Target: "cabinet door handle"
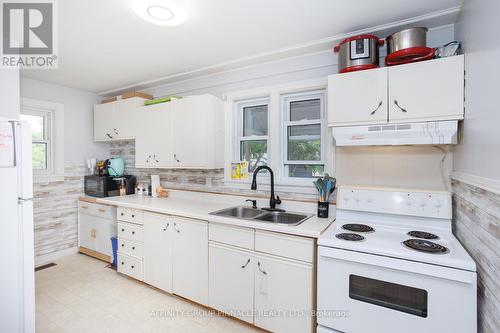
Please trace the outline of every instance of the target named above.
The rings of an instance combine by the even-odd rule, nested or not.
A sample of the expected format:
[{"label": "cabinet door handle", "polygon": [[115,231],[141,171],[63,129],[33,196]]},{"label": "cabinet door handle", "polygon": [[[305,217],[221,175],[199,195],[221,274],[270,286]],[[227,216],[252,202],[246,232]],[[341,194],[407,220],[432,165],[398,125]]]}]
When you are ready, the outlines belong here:
[{"label": "cabinet door handle", "polygon": [[240,267],[243,269],[246,268],[246,267],[250,262],[252,260],[248,259],[246,263]]},{"label": "cabinet door handle", "polygon": [[156,163],[160,162],[159,161],[156,156],[157,155],[153,155],[153,158]]},{"label": "cabinet door handle", "polygon": [[174,221],[174,230],[178,233],[180,233],[180,230],[176,228],[176,224]]},{"label": "cabinet door handle", "polygon": [[96,238],[96,229],[92,229],[91,232],[91,236],[92,238]]},{"label": "cabinet door handle", "polygon": [[149,155],[146,160],[146,163],[150,163],[149,162],[151,158],[151,155]]},{"label": "cabinet door handle", "polygon": [[126,230],[123,228],[120,230],[123,232]]},{"label": "cabinet door handle", "polygon": [[124,244],[122,242],[121,246],[124,247]]},{"label": "cabinet door handle", "polygon": [[86,206],[80,206],[80,208],[84,209],[88,209],[90,207]]},{"label": "cabinet door handle", "polygon": [[135,231],[132,231],[132,235],[136,234],[135,233]]},{"label": "cabinet door handle", "polygon": [[165,228],[163,228],[163,231],[167,231],[168,227],[169,227],[169,223],[168,222]]},{"label": "cabinet door handle", "polygon": [[394,104],[403,112],[405,113],[408,111],[404,108],[403,108],[399,105],[397,100],[394,100]]},{"label": "cabinet door handle", "polygon": [[267,272],[261,268],[261,264],[262,263],[258,262],[258,267],[259,271],[265,275],[267,275]]},{"label": "cabinet door handle", "polygon": [[132,250],[135,250],[135,246],[134,247],[133,245]]},{"label": "cabinet door handle", "polygon": [[115,127],[114,129],[114,133],[118,135],[119,133],[117,129]]},{"label": "cabinet door handle", "polygon": [[131,215],[133,219],[135,216],[134,214]]},{"label": "cabinet door handle", "polygon": [[108,133],[106,133],[106,136],[111,139],[114,138]]},{"label": "cabinet door handle", "polygon": [[133,270],[135,266],[133,265],[131,265],[131,267]]},{"label": "cabinet door handle", "polygon": [[121,216],[124,216],[124,213],[122,211]]},{"label": "cabinet door handle", "polygon": [[124,265],[124,262],[121,262],[121,265]]},{"label": "cabinet door handle", "polygon": [[379,109],[381,107],[383,103],[381,100],[375,110],[373,110],[370,114],[370,115],[374,115]]},{"label": "cabinet door handle", "polygon": [[180,163],[180,160],[178,159],[176,154],[174,154],[174,160],[178,163]]},{"label": "cabinet door handle", "polygon": [[106,212],[106,209],[102,208],[101,208],[98,209],[99,212],[104,212],[102,213]]}]

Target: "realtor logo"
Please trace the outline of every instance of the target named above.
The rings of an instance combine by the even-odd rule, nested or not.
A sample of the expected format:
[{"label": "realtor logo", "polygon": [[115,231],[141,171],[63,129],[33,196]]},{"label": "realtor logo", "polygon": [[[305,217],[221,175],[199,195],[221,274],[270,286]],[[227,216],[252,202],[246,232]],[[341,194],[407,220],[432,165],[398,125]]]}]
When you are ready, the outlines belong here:
[{"label": "realtor logo", "polygon": [[55,53],[56,40],[55,9],[55,2],[52,0],[41,1],[33,0],[29,2],[0,0],[1,5],[2,31],[2,38],[1,67],[39,68],[45,69],[49,68],[57,68],[57,57]]}]

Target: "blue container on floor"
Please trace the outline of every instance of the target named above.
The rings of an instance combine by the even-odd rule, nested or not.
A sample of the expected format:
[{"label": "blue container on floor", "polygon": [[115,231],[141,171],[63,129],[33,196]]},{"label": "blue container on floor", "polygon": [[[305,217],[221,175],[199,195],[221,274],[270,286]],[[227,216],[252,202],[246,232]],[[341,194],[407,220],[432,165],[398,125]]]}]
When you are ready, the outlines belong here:
[{"label": "blue container on floor", "polygon": [[111,237],[112,248],[113,254],[113,264],[112,264],[116,269],[117,265],[117,252],[118,246],[117,237]]}]

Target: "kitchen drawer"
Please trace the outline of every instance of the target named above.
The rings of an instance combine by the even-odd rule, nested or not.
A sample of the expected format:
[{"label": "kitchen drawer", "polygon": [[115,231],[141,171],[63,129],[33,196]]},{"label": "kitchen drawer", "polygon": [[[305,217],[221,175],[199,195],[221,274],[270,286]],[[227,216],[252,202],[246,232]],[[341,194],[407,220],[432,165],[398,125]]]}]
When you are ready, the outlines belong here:
[{"label": "kitchen drawer", "polygon": [[230,226],[222,225],[214,223],[209,223],[209,240],[231,245],[247,249],[254,250],[254,229],[241,227]]},{"label": "kitchen drawer", "polygon": [[118,238],[123,239],[129,240],[141,243],[143,243],[143,230],[142,226],[137,225],[130,223],[119,222],[118,225]]},{"label": "kitchen drawer", "polygon": [[135,279],[142,281],[143,279],[143,267],[142,260],[118,252],[118,263],[117,268],[118,272],[129,276]]},{"label": "kitchen drawer", "polygon": [[120,253],[135,257],[141,259],[143,258],[143,245],[129,240],[128,239],[118,238],[118,250]]},{"label": "kitchen drawer", "polygon": [[120,221],[124,221],[133,223],[142,224],[142,212],[141,210],[137,210],[119,207],[118,206],[117,213],[117,219]]},{"label": "kitchen drawer", "polygon": [[78,204],[79,212],[83,214],[87,214],[107,219],[116,219],[116,208],[112,206],[105,205],[87,202],[79,200]]},{"label": "kitchen drawer", "polygon": [[314,253],[315,247],[314,240],[310,238],[288,235],[278,233],[256,230],[255,233],[255,249],[256,251],[298,260],[311,263],[314,261]]}]

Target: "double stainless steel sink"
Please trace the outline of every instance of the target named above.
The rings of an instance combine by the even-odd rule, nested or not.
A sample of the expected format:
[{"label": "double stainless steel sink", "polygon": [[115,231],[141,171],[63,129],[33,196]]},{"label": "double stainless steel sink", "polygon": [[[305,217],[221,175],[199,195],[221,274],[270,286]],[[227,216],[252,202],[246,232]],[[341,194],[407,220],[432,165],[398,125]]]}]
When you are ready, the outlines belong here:
[{"label": "double stainless steel sink", "polygon": [[314,215],[310,215],[299,213],[286,212],[278,211],[269,211],[261,209],[256,208],[252,208],[244,206],[237,206],[209,213],[211,215],[235,218],[249,220],[281,224],[290,225],[295,226],[300,224],[308,219]]}]

